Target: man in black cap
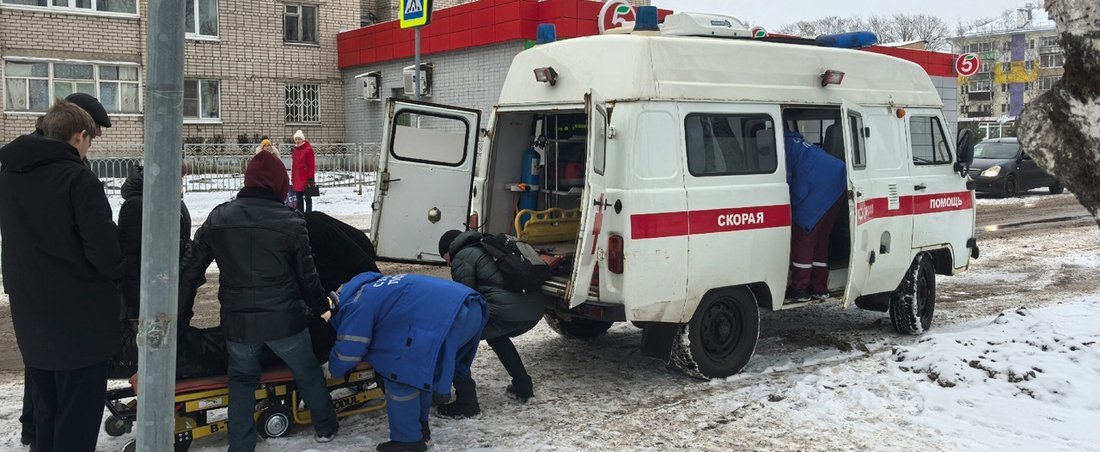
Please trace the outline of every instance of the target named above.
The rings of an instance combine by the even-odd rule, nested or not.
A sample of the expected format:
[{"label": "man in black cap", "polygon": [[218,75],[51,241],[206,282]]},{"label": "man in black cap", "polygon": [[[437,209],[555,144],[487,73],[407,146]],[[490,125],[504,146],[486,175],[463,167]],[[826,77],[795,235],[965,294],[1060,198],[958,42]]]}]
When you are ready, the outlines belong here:
[{"label": "man in black cap", "polygon": [[[102,136],[102,129],[111,127],[110,118],[102,104],[93,96],[83,93],[75,93],[68,96],[65,100],[78,106],[91,116],[96,126],[93,139]],[[22,425],[21,436],[21,444],[28,445],[33,444],[36,433],[35,428],[31,381],[25,368],[24,393],[22,413],[19,420]],[[44,136],[42,128],[42,115],[36,122],[36,127],[32,135],[37,136]],[[87,157],[81,157],[83,164],[88,167]]]}]

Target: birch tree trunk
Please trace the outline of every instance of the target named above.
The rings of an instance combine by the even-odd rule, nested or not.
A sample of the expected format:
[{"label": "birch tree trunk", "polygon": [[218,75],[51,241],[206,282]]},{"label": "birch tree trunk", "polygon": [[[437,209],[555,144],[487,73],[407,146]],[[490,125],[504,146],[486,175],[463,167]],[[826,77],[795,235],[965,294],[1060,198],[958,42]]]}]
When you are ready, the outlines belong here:
[{"label": "birch tree trunk", "polygon": [[1026,106],[1019,121],[1018,134],[1023,147],[1035,160],[1038,165],[1048,171],[1086,207],[1100,227],[1100,0],[1045,0],[1045,7],[1056,23],[1065,57],[1063,78],[1050,90]]}]

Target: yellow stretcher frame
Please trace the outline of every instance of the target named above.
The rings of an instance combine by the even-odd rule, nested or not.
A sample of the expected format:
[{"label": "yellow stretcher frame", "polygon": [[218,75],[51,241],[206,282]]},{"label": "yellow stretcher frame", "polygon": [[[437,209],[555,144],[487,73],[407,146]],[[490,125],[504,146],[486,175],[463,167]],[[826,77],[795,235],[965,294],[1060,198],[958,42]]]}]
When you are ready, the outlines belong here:
[{"label": "yellow stretcher frame", "polygon": [[526,209],[520,210],[514,218],[514,227],[518,239],[529,244],[540,244],[576,241],[579,233],[581,213],[579,208],[571,209],[551,208],[540,211]]}]

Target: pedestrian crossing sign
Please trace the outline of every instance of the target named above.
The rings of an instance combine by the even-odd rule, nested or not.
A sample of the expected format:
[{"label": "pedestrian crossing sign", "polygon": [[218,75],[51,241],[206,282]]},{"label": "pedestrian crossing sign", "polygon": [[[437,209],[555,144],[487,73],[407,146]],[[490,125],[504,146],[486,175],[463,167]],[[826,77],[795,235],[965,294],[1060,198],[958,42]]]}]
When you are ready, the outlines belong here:
[{"label": "pedestrian crossing sign", "polygon": [[412,28],[426,25],[430,22],[431,10],[431,0],[400,0],[399,12],[400,28]]}]

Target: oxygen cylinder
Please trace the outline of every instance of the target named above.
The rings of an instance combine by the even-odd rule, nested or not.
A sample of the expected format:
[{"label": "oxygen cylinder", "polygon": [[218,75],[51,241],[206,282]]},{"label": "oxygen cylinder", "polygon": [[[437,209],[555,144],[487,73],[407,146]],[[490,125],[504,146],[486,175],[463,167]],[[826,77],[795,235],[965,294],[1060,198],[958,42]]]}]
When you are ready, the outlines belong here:
[{"label": "oxygen cylinder", "polygon": [[[522,160],[522,166],[520,176],[520,181],[525,184],[532,187],[539,185],[540,181],[539,167],[540,163],[540,155],[533,146],[527,150],[523,155]],[[520,193],[518,204],[520,210],[527,209],[537,210],[538,195],[538,191],[528,191]]]}]

